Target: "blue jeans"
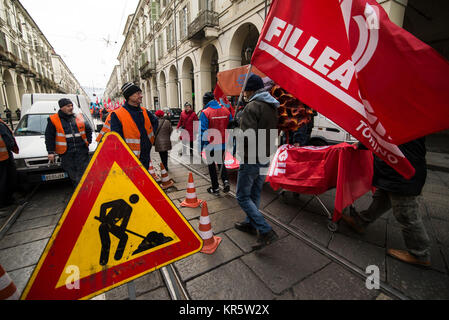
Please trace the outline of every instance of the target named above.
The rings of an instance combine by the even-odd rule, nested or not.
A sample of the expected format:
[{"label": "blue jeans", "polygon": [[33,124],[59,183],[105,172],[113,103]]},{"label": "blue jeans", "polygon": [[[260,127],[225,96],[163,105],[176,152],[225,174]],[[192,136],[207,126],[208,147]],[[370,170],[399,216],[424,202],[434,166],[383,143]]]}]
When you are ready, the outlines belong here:
[{"label": "blue jeans", "polygon": [[259,212],[260,199],[265,176],[260,174],[260,168],[267,168],[268,164],[264,165],[258,164],[241,164],[238,172],[237,187],[236,194],[237,192],[237,200],[241,208],[247,215],[245,222],[249,223],[259,231],[259,233],[264,233],[269,232],[272,228],[266,221],[262,214]]}]

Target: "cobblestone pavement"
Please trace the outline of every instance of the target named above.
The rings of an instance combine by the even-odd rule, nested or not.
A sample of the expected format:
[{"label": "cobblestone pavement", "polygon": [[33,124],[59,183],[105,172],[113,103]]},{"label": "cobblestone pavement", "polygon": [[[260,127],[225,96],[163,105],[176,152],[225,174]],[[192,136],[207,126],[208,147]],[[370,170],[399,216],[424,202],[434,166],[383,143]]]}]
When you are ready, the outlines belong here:
[{"label": "cobblestone pavement", "polygon": [[[420,202],[424,223],[432,241],[432,267],[428,270],[408,265],[386,256],[386,248],[405,248],[399,226],[390,211],[370,227],[365,235],[357,235],[342,223],[336,233],[330,232],[327,227],[328,220],[316,198],[308,195],[295,196],[288,192],[282,195],[274,191],[266,183],[262,196],[262,210],[283,225],[271,223],[281,239],[257,252],[250,248],[257,238],[234,229],[234,223],[243,220],[245,216],[234,197],[221,192],[219,197],[206,193],[210,183],[204,176],[194,173],[193,177],[198,198],[207,201],[213,232],[223,240],[213,255],[197,253],[174,263],[175,268],[190,298],[195,300],[210,299],[288,300],[319,299],[398,299],[392,292],[399,292],[399,297],[413,299],[449,299],[449,173],[429,170],[426,184]],[[39,258],[73,191],[70,184],[55,183],[37,191],[33,198],[38,200],[25,207],[16,221],[0,240],[0,262],[21,292],[25,286]],[[182,208],[179,203],[185,199],[188,170],[171,157],[169,164],[169,175],[177,183],[167,194],[194,228],[198,229],[201,208]],[[152,299],[169,300],[170,296],[159,270],[134,280],[137,299]],[[393,291],[367,289],[363,275],[368,265],[374,265],[379,267],[382,284]],[[101,295],[99,299],[129,299],[126,283]],[[319,196],[329,210],[333,210],[334,189]],[[367,194],[355,202],[358,210],[368,207],[371,195]],[[194,164],[194,169],[208,177],[207,167]],[[235,192],[236,172],[230,174],[232,185],[230,190]],[[0,226],[7,219],[7,211],[0,211]],[[152,157],[154,163],[159,163],[159,155],[153,152]],[[351,266],[347,267],[342,261]]]}]

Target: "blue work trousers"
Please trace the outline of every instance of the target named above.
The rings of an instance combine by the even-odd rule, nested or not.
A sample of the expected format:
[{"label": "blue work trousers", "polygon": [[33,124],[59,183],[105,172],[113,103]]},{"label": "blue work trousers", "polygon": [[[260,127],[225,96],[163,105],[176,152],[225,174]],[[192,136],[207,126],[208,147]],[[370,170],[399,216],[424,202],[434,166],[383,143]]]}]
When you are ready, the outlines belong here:
[{"label": "blue work trousers", "polygon": [[269,232],[272,228],[267,222],[259,210],[260,200],[262,190],[265,177],[266,176],[261,174],[260,169],[265,170],[268,166],[268,164],[264,165],[258,164],[240,164],[237,182],[237,191],[236,189],[238,203],[242,209],[247,215],[245,222],[250,223],[259,231],[259,234]]}]

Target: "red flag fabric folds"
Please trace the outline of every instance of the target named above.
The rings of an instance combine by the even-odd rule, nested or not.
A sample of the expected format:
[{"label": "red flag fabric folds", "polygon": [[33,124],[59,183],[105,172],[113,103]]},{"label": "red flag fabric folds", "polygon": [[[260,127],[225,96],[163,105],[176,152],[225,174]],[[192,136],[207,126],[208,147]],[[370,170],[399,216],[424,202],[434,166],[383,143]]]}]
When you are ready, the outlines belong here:
[{"label": "red flag fabric folds", "polygon": [[371,190],[371,184],[373,172],[373,156],[369,150],[358,150],[345,142],[334,146],[314,147],[295,147],[291,145],[283,145],[277,151],[270,166],[266,180],[275,191],[280,188],[299,193],[319,195],[336,186],[333,221],[337,221],[341,216],[342,210],[364,194]]},{"label": "red flag fabric folds", "polygon": [[382,7],[374,0],[332,0],[326,1],[304,0],[274,0],[271,7],[252,58],[252,64],[296,97],[338,124],[406,178],[414,176],[414,169],[400,151],[397,145],[434,132],[449,128],[449,84],[446,80],[449,75],[449,63],[434,50],[391,22]]}]

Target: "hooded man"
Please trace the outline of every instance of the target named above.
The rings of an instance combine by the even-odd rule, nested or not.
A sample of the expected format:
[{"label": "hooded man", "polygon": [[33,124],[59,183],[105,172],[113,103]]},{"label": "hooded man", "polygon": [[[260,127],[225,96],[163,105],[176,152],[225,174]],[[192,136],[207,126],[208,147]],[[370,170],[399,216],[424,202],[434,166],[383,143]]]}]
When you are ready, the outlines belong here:
[{"label": "hooded man", "polygon": [[45,133],[45,141],[48,154],[48,158],[51,163],[54,163],[57,153],[61,158],[61,163],[62,169],[66,172],[73,183],[76,186],[79,182],[89,161],[88,151],[88,147],[92,140],[92,129],[81,113],[77,114],[73,114],[73,103],[68,98],[63,98],[58,101],[60,109],[57,113],[49,117]]},{"label": "hooded man", "polygon": [[137,156],[144,167],[148,170],[149,166],[151,148],[154,143],[155,135],[158,125],[158,119],[141,105],[143,96],[142,91],[138,86],[130,82],[123,84],[121,90],[126,102],[121,108],[112,111],[110,121],[111,131],[117,132],[122,137],[133,152]]},{"label": "hooded man", "polygon": [[[271,141],[270,136],[270,130],[277,130],[279,102],[271,96],[268,92],[264,91],[264,83],[260,76],[255,74],[251,74],[244,89],[244,96],[248,102],[246,106],[236,115],[240,124],[240,129],[244,132],[248,130],[254,130],[256,141],[250,141],[244,140],[243,152],[238,173],[237,186],[236,194],[238,202],[243,211],[247,214],[247,218],[242,222],[235,223],[236,228],[241,231],[252,234],[258,234],[257,243],[253,245],[253,249],[259,249],[269,244],[278,239],[278,236],[259,211],[260,198],[265,176],[262,170],[266,170],[269,164],[270,155],[276,150],[275,141]],[[265,150],[259,147],[265,145]],[[243,148],[238,146],[238,151]],[[258,141],[263,138],[265,141]]]}]

